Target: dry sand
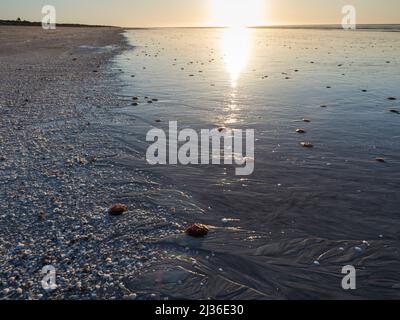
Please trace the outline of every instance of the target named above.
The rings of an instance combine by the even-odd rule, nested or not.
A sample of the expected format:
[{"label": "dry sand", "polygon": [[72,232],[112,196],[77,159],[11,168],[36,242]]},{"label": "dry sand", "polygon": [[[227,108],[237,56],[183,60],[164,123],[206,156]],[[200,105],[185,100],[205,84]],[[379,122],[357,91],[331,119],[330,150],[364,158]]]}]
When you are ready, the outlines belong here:
[{"label": "dry sand", "polygon": [[[110,59],[125,47],[121,28],[59,28],[55,31],[47,31],[34,27],[0,27],[0,299],[50,299],[147,298],[124,287],[124,279],[132,277],[161,258],[160,253],[147,243],[151,238],[180,232],[166,211],[155,204],[145,201],[142,194],[156,188],[142,172],[113,164],[112,159],[124,155],[117,140],[107,131],[107,125],[114,120],[108,110],[127,103],[113,95],[119,84],[110,65]],[[41,287],[41,270],[46,264],[56,267],[58,290],[47,292]],[[129,211],[121,217],[110,217],[106,210],[118,201],[129,205]]]}]

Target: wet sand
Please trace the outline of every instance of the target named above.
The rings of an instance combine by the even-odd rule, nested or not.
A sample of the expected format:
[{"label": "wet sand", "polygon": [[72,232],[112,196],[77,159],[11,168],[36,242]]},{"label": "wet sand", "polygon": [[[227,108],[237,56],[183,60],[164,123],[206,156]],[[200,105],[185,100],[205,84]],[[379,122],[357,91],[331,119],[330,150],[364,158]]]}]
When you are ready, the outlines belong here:
[{"label": "wet sand", "polygon": [[[305,188],[291,189],[285,194],[277,193],[287,184],[308,181],[297,174],[319,179],[320,175],[308,175],[309,171],[293,166],[289,173],[278,157],[266,163],[284,173],[279,177],[289,179],[278,188],[274,179],[256,181],[254,187],[245,192],[231,184],[229,197],[220,191],[225,185],[212,182],[224,168],[210,168],[206,176],[198,167],[182,168],[149,168],[144,159],[146,144],[142,136],[154,123],[154,119],[173,117],[177,103],[167,104],[164,99],[139,110],[132,105],[133,94],[123,96],[123,89],[136,95],[139,85],[148,85],[157,90],[153,82],[144,80],[145,70],[151,69],[157,64],[138,65],[139,71],[121,67],[113,58],[128,47],[120,29],[106,28],[62,28],[50,33],[34,27],[0,27],[0,299],[156,299],[161,298],[208,299],[332,299],[399,298],[398,218],[372,214],[363,220],[352,212],[342,215],[336,202],[329,208],[313,193],[309,198],[293,199]],[[358,270],[359,291],[344,291],[341,287],[341,266],[352,263]],[[45,292],[41,286],[41,268],[50,264],[56,268],[58,290]],[[192,239],[184,234],[185,227],[192,222],[201,222],[210,225],[210,233],[203,239]],[[375,201],[388,216],[396,199],[382,191],[382,201]],[[152,81],[159,79],[163,90],[167,89],[172,73],[157,71]],[[110,216],[107,209],[117,203],[128,205],[128,211],[119,216]],[[285,137],[300,149],[294,129],[299,125],[292,122],[283,128],[292,135]],[[242,218],[238,223],[223,223],[222,217]],[[190,83],[190,93],[194,104],[200,100],[192,93],[196,86]],[[247,198],[251,191],[260,195],[262,201]],[[133,76],[142,83],[131,86],[127,80]],[[393,116],[384,105],[381,116]],[[347,198],[352,203],[362,203],[357,196]],[[147,62],[150,56],[144,51],[140,62]],[[314,209],[307,217],[298,209]],[[169,107],[162,118],[163,105]],[[161,92],[155,92],[153,98],[160,98]],[[295,119],[310,115],[301,113]],[[209,90],[200,90],[209,96]],[[221,181],[227,181],[224,172]],[[167,60],[172,66],[176,61]],[[157,50],[153,43],[149,48]]]},{"label": "wet sand", "polygon": [[[400,180],[399,169],[400,160],[398,115],[389,109],[398,110],[399,61],[396,54],[400,44],[397,32],[345,32],[341,30],[223,30],[162,29],[158,30],[129,30],[126,34],[134,48],[117,57],[117,65],[125,71],[120,76],[127,85],[122,90],[127,106],[119,109],[124,123],[118,133],[130,147],[137,147],[151,127],[168,130],[168,121],[178,121],[178,127],[198,130],[225,127],[231,129],[256,129],[254,175],[246,177],[235,176],[234,165],[142,166],[146,170],[165,177],[173,187],[184,192],[204,210],[186,218],[190,221],[210,225],[210,233],[203,239],[191,239],[182,234],[158,240],[158,244],[169,252],[170,259],[151,269],[144,279],[132,279],[127,287],[157,293],[167,298],[226,299],[399,299],[399,230],[397,186]],[[341,282],[343,278],[342,267],[353,264],[357,271],[357,290],[343,290]],[[145,97],[156,98],[156,102],[148,105]],[[132,97],[138,97],[137,105],[131,107]]]}]

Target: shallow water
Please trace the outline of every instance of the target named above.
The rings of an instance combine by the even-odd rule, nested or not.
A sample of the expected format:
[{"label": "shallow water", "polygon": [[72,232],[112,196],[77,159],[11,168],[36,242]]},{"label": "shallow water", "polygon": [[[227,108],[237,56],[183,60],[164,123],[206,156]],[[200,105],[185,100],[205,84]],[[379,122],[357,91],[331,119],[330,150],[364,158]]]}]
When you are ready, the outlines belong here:
[{"label": "shallow water", "polygon": [[[132,125],[119,129],[125,143],[144,159],[135,165],[164,179],[165,183],[187,195],[187,199],[199,207],[198,214],[189,214],[181,218],[188,222],[203,222],[215,227],[207,238],[201,241],[180,236],[169,239],[156,239],[157,244],[176,253],[165,263],[170,269],[160,266],[163,275],[156,285],[150,280],[134,284],[144,291],[157,291],[161,296],[195,298],[371,298],[400,297],[399,218],[400,196],[400,115],[388,110],[400,108],[399,100],[389,101],[388,97],[400,98],[400,33],[371,31],[254,29],[239,30],[219,29],[155,29],[151,30],[130,30],[125,33],[133,48],[116,57],[115,68],[122,70],[120,77],[124,84],[121,94],[128,106],[116,111],[126,121],[132,120]],[[179,128],[210,129],[223,126],[235,129],[255,129],[255,172],[249,177],[236,177],[233,166],[151,166],[145,163],[146,133],[151,127],[168,128],[168,121],[178,121]],[[355,266],[359,274],[357,290],[349,292],[341,289],[342,267],[349,264]],[[311,141],[315,148],[307,149],[300,146],[300,141]],[[132,96],[140,97],[139,106],[130,106]],[[152,104],[145,103],[144,96],[159,99]],[[385,157],[386,163],[375,162],[375,157]],[[308,131],[303,135],[296,133],[298,127]],[[197,274],[183,272],[195,268]],[[309,123],[302,122],[303,118],[311,119]],[[227,224],[222,218],[233,219]]]}]

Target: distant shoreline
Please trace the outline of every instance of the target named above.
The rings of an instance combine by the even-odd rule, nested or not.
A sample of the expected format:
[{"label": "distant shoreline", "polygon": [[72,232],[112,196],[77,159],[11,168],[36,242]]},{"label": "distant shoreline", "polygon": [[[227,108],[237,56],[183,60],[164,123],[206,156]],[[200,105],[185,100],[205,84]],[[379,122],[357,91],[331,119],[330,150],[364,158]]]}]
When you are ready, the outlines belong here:
[{"label": "distant shoreline", "polygon": [[[0,26],[31,26],[33,27],[42,26],[42,22],[33,22],[25,20],[17,21],[19,20],[0,20]],[[78,27],[87,28],[94,27],[92,28],[105,27],[113,27],[115,26],[99,25],[88,25],[84,24],[66,23],[57,23],[56,26],[61,27]]]},{"label": "distant shoreline", "polygon": [[[268,26],[262,26],[252,27],[254,28],[265,29],[263,28],[272,29],[335,29],[333,30],[339,29],[343,29],[342,25],[338,24],[324,24],[322,25],[290,25],[284,26],[286,25]],[[358,24],[357,26],[356,24],[356,29],[361,30],[391,30],[400,31],[400,24]]]}]

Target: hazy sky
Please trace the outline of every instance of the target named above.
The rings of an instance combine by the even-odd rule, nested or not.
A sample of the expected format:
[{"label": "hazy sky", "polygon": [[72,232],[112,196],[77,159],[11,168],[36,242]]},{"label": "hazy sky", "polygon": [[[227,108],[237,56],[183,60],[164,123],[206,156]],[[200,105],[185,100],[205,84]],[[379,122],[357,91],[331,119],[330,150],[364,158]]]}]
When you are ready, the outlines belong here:
[{"label": "hazy sky", "polygon": [[[152,26],[204,26],[216,23],[212,13],[211,1],[242,1],[249,5],[249,15],[251,11],[252,2],[265,2],[266,6],[261,12],[263,24],[340,24],[342,19],[341,9],[343,5],[352,4],[357,8],[357,23],[400,23],[400,0],[52,0],[0,0],[0,19],[15,19],[20,16],[22,19],[40,21],[42,17],[41,12],[41,6],[48,4],[54,5],[57,10],[57,22],[68,22],[139,27]],[[225,10],[219,13],[229,17],[229,13]]]}]

